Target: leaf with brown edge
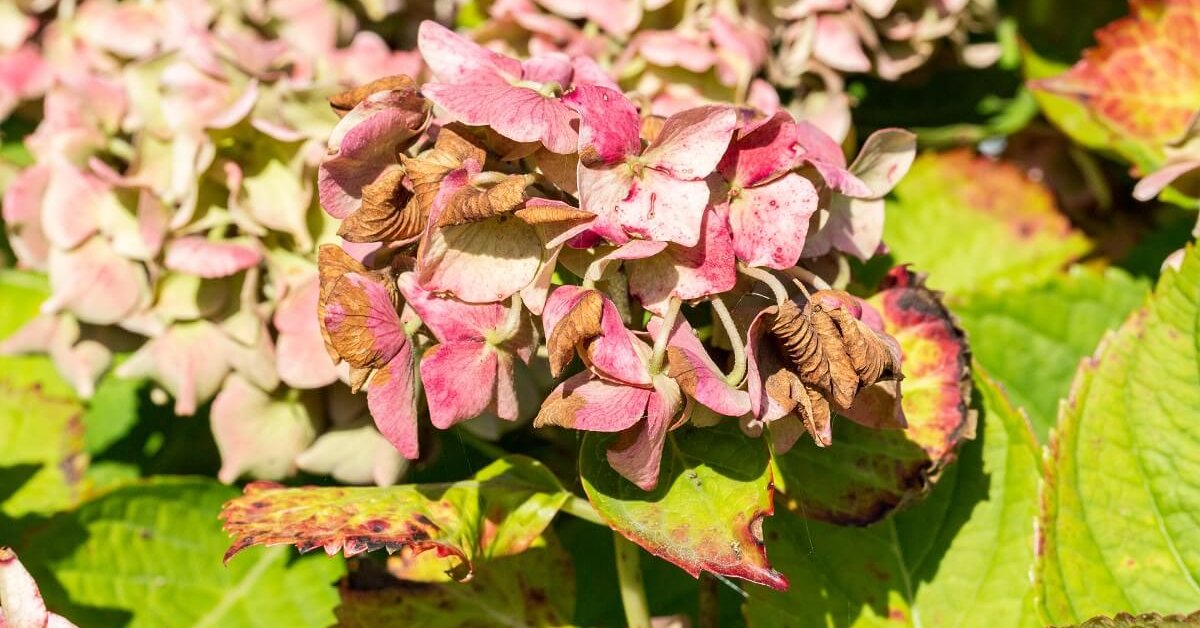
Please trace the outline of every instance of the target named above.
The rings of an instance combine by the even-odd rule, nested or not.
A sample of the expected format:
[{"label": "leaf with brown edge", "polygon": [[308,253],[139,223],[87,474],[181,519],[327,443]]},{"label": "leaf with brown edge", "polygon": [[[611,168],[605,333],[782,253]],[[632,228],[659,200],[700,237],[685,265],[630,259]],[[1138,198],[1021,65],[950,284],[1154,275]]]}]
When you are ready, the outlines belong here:
[{"label": "leaf with brown edge", "polygon": [[345,240],[358,243],[385,242],[408,240],[419,236],[425,227],[427,215],[421,212],[418,204],[411,202],[413,194],[404,184],[406,173],[401,165],[392,165],[387,168],[370,184],[363,188],[362,207],[343,220],[337,234]]},{"label": "leaf with brown edge", "polygon": [[923,496],[945,466],[955,458],[958,445],[974,436],[976,413],[971,407],[970,354],[961,330],[941,300],[941,295],[926,288],[921,278],[901,268],[892,271],[883,290],[865,303],[864,320],[877,313],[884,331],[894,337],[902,353],[900,369],[903,379],[903,395],[898,400],[899,382],[885,379],[861,391],[853,406],[833,422],[833,446],[823,450],[805,441],[775,459],[783,479],[789,509],[809,518],[841,524],[866,525]]},{"label": "leaf with brown edge", "polygon": [[461,225],[485,220],[515,211],[523,205],[527,198],[526,189],[532,182],[532,177],[528,175],[508,175],[489,187],[481,188],[474,185],[467,185],[454,194],[438,216],[437,227],[443,227]]},{"label": "leaf with brown edge", "polygon": [[1200,610],[1189,614],[1170,614],[1164,615],[1155,612],[1134,614],[1126,612],[1121,612],[1111,616],[1095,616],[1079,624],[1077,628],[1181,628],[1200,625]]},{"label": "leaf with brown edge", "polygon": [[1189,130],[1200,107],[1200,70],[1193,61],[1193,53],[1200,44],[1200,3],[1195,0],[1144,0],[1131,3],[1131,14],[1096,31],[1097,46],[1085,52],[1081,61],[1061,76],[1033,82],[1033,87],[1050,93],[1080,99],[1096,119],[1128,142],[1140,145],[1161,156],[1162,147],[1181,139]]},{"label": "leaf with brown edge", "polygon": [[603,332],[601,323],[604,309],[604,297],[598,291],[590,290],[581,296],[575,304],[554,328],[549,335],[547,342],[548,357],[551,374],[555,377],[559,377],[566,365],[570,363],[577,349],[591,339],[600,336]]},{"label": "leaf with brown edge", "polygon": [[404,90],[416,92],[417,88],[413,79],[405,75],[395,75],[381,78],[334,95],[329,98],[329,102],[334,111],[341,117],[345,115],[356,106],[372,94],[383,91],[398,90]]},{"label": "leaf with brown edge", "polygon": [[788,580],[770,566],[762,538],[762,518],[773,514],[772,474],[766,439],[745,437],[733,420],[708,428],[683,427],[667,435],[656,489],[646,492],[619,475],[609,464],[606,452],[611,435],[587,433],[580,451],[580,476],[589,500],[610,527],[657,556],[698,577],[702,571],[744,579],[780,590],[787,589]]},{"label": "leaf with brown edge", "polygon": [[534,544],[569,496],[551,472],[537,461],[521,456],[508,456],[481,470],[473,479],[455,483],[382,487],[312,487],[286,488],[275,483],[257,482],[248,485],[243,495],[226,503],[221,512],[225,530],[234,540],[225,557],[226,562],[248,546],[292,544],[303,553],[321,547],[331,556],[341,552],[348,556],[383,548],[391,553],[406,547],[416,554],[432,549],[439,555],[454,558],[451,576],[463,582],[471,577],[476,561],[518,554]]}]

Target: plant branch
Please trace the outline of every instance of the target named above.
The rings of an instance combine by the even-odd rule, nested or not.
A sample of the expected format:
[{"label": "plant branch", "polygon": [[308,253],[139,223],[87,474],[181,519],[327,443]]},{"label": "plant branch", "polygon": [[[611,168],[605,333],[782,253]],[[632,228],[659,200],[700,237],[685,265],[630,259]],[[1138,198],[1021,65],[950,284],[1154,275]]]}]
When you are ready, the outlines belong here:
[{"label": "plant branch", "polygon": [[717,628],[719,624],[719,606],[717,580],[707,572],[702,572],[699,577],[698,606],[698,628]]},{"label": "plant branch", "polygon": [[725,376],[725,381],[732,386],[739,386],[746,373],[746,355],[744,342],[727,307],[719,297],[713,297],[710,302],[714,312],[722,324],[730,344],[734,359],[733,369]]},{"label": "plant branch", "polygon": [[657,373],[661,371],[666,354],[668,341],[681,307],[681,300],[677,297],[671,297],[668,303],[668,308],[654,342],[653,351],[649,365],[650,373]]},{"label": "plant branch", "polygon": [[775,297],[776,305],[782,307],[785,302],[789,300],[789,296],[786,289],[776,276],[767,270],[745,265],[744,263],[738,262],[737,267],[739,272],[749,277],[759,281],[767,285],[772,291]]},{"label": "plant branch", "polygon": [[648,604],[640,566],[639,548],[614,530],[614,546],[619,583],[628,628],[650,628],[651,624]]},{"label": "plant branch", "polygon": [[601,517],[588,500],[576,495],[571,495],[569,499],[562,505],[561,511],[580,519],[602,526],[607,527],[609,526]]},{"label": "plant branch", "polygon": [[[803,282],[808,284],[819,290],[828,290],[832,289],[829,283],[811,271],[798,266],[783,271],[787,274],[796,282]],[[797,283],[804,290],[803,284]]]}]

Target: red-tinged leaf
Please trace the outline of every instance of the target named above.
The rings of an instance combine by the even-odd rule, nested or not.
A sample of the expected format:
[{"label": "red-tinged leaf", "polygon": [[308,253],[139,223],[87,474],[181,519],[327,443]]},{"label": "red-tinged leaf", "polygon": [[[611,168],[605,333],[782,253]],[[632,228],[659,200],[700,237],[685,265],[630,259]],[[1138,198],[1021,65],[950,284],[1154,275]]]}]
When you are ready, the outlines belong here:
[{"label": "red-tinged leaf", "polygon": [[[887,389],[872,389],[861,394],[852,411],[858,424],[843,417],[834,420],[832,446],[821,450],[807,439],[777,458],[787,508],[810,518],[842,524],[864,525],[880,520],[894,510],[923,495],[954,456],[961,441],[975,437],[976,412],[971,407],[970,354],[962,331],[941,301],[941,295],[924,287],[920,278],[899,267],[888,276],[888,286],[868,301],[879,313],[883,329],[897,340],[902,350],[903,395],[901,404],[908,427],[904,429],[872,429],[859,424],[870,424],[871,413],[888,412]],[[859,408],[864,398],[874,402],[870,408]]]},{"label": "red-tinged leaf", "polygon": [[[545,536],[525,553],[495,559],[479,565],[474,577],[469,583],[416,583],[383,574],[371,573],[369,564],[352,576],[341,592],[342,603],[337,610],[338,625],[347,628],[386,626],[561,626],[570,625],[575,607],[575,575],[569,556],[552,536]],[[389,571],[397,577],[395,564],[397,556],[389,560]]]},{"label": "red-tinged leaf", "polygon": [[1080,99],[1100,122],[1125,139],[1156,149],[1180,139],[1189,129],[1200,105],[1200,67],[1195,64],[1195,51],[1200,44],[1200,0],[1131,0],[1131,14],[1096,31],[1097,46],[1085,52],[1081,61],[1062,76],[1033,82],[1034,88],[1056,94]]},{"label": "red-tinged leaf", "polygon": [[589,500],[611,527],[647,550],[698,577],[702,571],[740,578],[782,590],[789,586],[786,578],[769,565],[761,534],[762,518],[773,513],[773,485],[766,440],[749,438],[740,433],[734,421],[728,421],[711,428],[699,429],[688,427],[666,435],[657,487],[648,492],[634,485],[611,468],[606,454],[610,435],[590,433],[585,436],[580,453],[580,475]]},{"label": "red-tinged leaf", "polygon": [[221,516],[234,542],[225,555],[227,560],[251,545],[295,544],[303,553],[321,547],[331,556],[343,551],[346,557],[381,548],[393,552],[408,547],[415,555],[432,549],[440,556],[453,558],[453,575],[462,581],[471,577],[475,560],[517,554],[532,545],[553,518],[568,496],[551,472],[536,461],[518,456],[498,460],[482,470],[471,480],[449,484],[384,487],[314,487],[286,488],[274,483],[258,482],[248,485],[245,494],[225,504]]}]

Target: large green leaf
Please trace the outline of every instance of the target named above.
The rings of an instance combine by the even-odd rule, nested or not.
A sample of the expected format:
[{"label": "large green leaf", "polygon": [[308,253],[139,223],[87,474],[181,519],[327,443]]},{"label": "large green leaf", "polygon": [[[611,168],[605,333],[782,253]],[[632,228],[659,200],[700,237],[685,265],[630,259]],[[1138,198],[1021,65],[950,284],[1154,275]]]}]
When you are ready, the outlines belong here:
[{"label": "large green leaf", "polygon": [[930,273],[932,287],[952,293],[1052,274],[1088,250],[1088,240],[1072,229],[1066,218],[1058,212],[1051,191],[1027,178],[1014,164],[992,160],[963,151],[921,154],[895,191],[895,200],[889,203],[884,236],[896,263],[912,263],[916,270]]},{"label": "large green leaf", "polygon": [[905,625],[922,626],[1037,626],[1030,576],[1034,558],[1032,519],[1036,516],[1039,452],[1026,420],[991,379],[977,371],[976,382],[984,417],[981,438],[968,443],[927,500],[884,521],[865,528],[839,527],[784,513],[766,523],[766,538],[773,555],[795,585],[785,594],[754,586],[745,609],[751,626]]},{"label": "large green leaf", "polygon": [[610,526],[654,555],[674,563],[695,577],[703,571],[742,578],[777,588],[787,587],[787,581],[769,565],[761,538],[762,518],[772,514],[772,474],[766,440],[743,436],[732,419],[710,428],[685,427],[667,435],[657,488],[646,493],[613,470],[606,459],[606,444],[613,435],[586,434],[580,452],[580,476],[589,500]]},{"label": "large green leaf", "polygon": [[[6,270],[0,270],[0,320],[0,340],[7,337],[38,315],[40,305],[48,295],[48,286],[44,277],[31,273]],[[11,387],[38,386],[43,393],[60,398],[73,398],[74,394],[68,384],[58,374],[52,362],[47,358],[40,356],[0,356],[0,381]]]},{"label": "large green leaf", "polygon": [[469,583],[415,583],[377,576],[360,587],[354,586],[356,580],[368,580],[364,577],[352,578],[350,587],[343,589],[341,606],[337,610],[338,625],[344,628],[369,628],[393,626],[437,626],[447,628],[505,626],[570,626],[575,604],[575,577],[570,557],[552,535],[548,535],[523,553],[498,558],[480,564]]},{"label": "large green leaf", "polygon": [[1065,624],[1122,611],[1171,613],[1195,611],[1200,604],[1200,421],[1200,255],[1190,247],[1179,271],[1165,271],[1149,303],[1102,343],[1096,357],[1082,364],[1052,440],[1038,546],[1041,551],[1037,574],[1042,609],[1048,622]]},{"label": "large green leaf", "polygon": [[[304,552],[321,547],[331,554],[342,551],[348,556],[375,549],[402,550],[417,554],[433,548],[437,557],[450,558],[438,564],[453,570],[457,580],[470,577],[476,559],[506,556],[524,551],[536,540],[569,497],[551,472],[538,462],[520,455],[500,459],[479,472],[472,480],[446,484],[407,485],[388,487],[315,487],[287,488],[266,481],[249,484],[244,495],[228,502],[221,513],[227,531],[235,538],[226,559],[253,545],[294,544]],[[430,566],[421,565],[417,570],[426,575]]]},{"label": "large green leaf", "polygon": [[221,565],[220,554],[227,541],[215,516],[224,501],[237,493],[235,489],[204,479],[178,479],[123,487],[82,505],[76,511],[58,515],[28,540],[20,555],[40,583],[48,605],[81,626],[162,627],[331,626],[339,596],[332,585],[344,572],[343,561],[316,557],[293,560],[285,548],[257,549],[227,567]]},{"label": "large green leaf", "polygon": [[1044,443],[1055,420],[1059,402],[1069,391],[1071,380],[1081,359],[1092,354],[1105,332],[1118,326],[1132,310],[1144,302],[1149,286],[1117,269],[1102,271],[1074,266],[1067,274],[1002,291],[988,290],[968,294],[952,302],[953,310],[968,333],[973,355],[1006,389],[1013,402],[1028,413],[1036,435]]},{"label": "large green leaf", "polygon": [[[808,518],[840,524],[864,525],[877,521],[901,505],[924,495],[946,464],[953,460],[961,440],[974,438],[976,415],[969,407],[971,393],[970,354],[963,334],[941,300],[941,295],[924,287],[920,278],[900,267],[888,275],[887,286],[868,301],[881,316],[885,330],[898,342],[902,352],[901,404],[908,426],[904,429],[869,429],[844,418],[835,419],[833,445],[822,449],[808,439],[775,459],[781,474],[786,507]],[[894,391],[889,382],[863,392],[855,405],[879,398],[865,414],[894,412]]]}]

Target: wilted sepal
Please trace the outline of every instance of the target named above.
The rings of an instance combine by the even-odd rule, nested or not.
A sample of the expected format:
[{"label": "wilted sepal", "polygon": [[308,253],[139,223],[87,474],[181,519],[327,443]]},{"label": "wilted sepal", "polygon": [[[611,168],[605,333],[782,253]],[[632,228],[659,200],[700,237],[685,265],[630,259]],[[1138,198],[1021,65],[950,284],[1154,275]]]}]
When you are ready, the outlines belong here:
[{"label": "wilted sepal", "polygon": [[608,297],[596,290],[565,285],[556,288],[547,300],[543,315],[551,373],[557,378],[577,351],[585,363],[602,376],[612,380],[637,385],[649,385],[651,378],[643,359],[638,353],[616,307]]},{"label": "wilted sepal", "polygon": [[294,544],[302,553],[321,547],[331,556],[341,552],[349,556],[381,548],[393,552],[408,547],[416,554],[430,549],[458,561],[451,574],[459,581],[471,578],[475,560],[511,555],[525,550],[539,537],[568,496],[552,473],[536,461],[520,456],[511,456],[490,464],[470,480],[451,484],[380,487],[313,487],[287,488],[267,481],[249,484],[244,495],[226,503],[221,513],[225,529],[234,539],[225,555],[226,562],[245,548],[256,545]]},{"label": "wilted sepal", "polygon": [[75,625],[63,617],[48,611],[36,583],[22,564],[13,550],[7,547],[0,546],[0,628],[74,628]]},{"label": "wilted sepal", "polygon": [[333,282],[324,301],[322,322],[333,349],[340,358],[357,368],[380,368],[387,364],[408,342],[398,311],[400,295],[391,274],[385,271],[348,272]]}]

